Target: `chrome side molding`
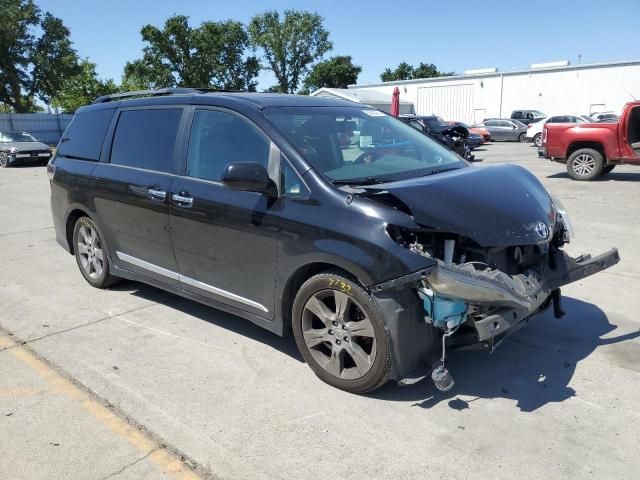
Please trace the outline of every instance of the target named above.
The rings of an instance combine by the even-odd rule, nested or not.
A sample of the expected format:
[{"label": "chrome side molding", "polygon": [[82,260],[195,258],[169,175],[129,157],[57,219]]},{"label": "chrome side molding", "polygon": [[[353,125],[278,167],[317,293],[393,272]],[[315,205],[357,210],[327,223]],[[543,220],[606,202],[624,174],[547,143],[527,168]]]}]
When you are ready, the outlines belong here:
[{"label": "chrome side molding", "polygon": [[170,270],[158,266],[133,256],[117,251],[117,257],[121,260],[146,270],[197,288],[251,307],[268,313],[269,310],[262,304],[233,293],[191,278]]}]

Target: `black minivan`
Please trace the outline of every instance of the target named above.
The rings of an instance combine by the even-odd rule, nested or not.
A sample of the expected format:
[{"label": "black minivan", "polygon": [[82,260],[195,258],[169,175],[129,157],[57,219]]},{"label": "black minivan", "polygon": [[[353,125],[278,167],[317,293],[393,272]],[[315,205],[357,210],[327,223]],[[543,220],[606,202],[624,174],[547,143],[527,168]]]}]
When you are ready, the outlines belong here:
[{"label": "black minivan", "polygon": [[303,358],[323,381],[350,392],[372,391],[390,378],[410,383],[431,373],[439,389],[450,389],[454,382],[444,367],[444,350],[481,342],[491,350],[533,315],[549,307],[561,316],[560,287],[619,262],[615,248],[597,257],[571,258],[561,249],[573,232],[565,210],[527,170],[513,165],[474,167],[413,128],[376,109],[346,101],[306,96],[252,93],[208,92],[196,89],[165,89],[104,96],[77,111],[48,167],[51,186],[51,204],[57,241],[75,257],[81,273],[92,286],[105,289],[120,278],[144,282],[245,318],[281,336],[292,331]]}]

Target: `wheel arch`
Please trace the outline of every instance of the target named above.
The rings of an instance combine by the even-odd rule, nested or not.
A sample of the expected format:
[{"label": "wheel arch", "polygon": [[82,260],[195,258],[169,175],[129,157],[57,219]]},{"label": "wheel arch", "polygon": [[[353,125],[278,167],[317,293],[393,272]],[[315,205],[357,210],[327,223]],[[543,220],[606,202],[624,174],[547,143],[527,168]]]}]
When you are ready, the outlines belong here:
[{"label": "wheel arch", "polygon": [[[296,295],[301,286],[310,278],[316,275],[330,270],[342,272],[346,276],[350,277],[359,283],[366,289],[366,281],[363,277],[362,271],[359,276],[357,269],[348,267],[339,262],[328,260],[323,260],[304,264],[295,269],[288,277],[283,286],[279,304],[280,312],[280,316],[282,320],[283,335],[289,335],[291,331],[292,321],[292,310]],[[365,278],[369,278],[365,274]]]},{"label": "wheel arch", "polygon": [[73,230],[78,218],[85,216],[91,218],[95,223],[95,220],[89,211],[85,208],[79,205],[74,205],[69,208],[69,211],[66,216],[65,225],[65,234],[67,243],[69,247],[69,251],[72,255],[75,254],[73,242]]},{"label": "wheel arch", "polygon": [[570,144],[567,150],[566,158],[568,159],[570,156],[578,150],[585,148],[589,148],[598,151],[602,155],[606,164],[607,158],[605,149],[601,142],[594,141],[577,141]]}]

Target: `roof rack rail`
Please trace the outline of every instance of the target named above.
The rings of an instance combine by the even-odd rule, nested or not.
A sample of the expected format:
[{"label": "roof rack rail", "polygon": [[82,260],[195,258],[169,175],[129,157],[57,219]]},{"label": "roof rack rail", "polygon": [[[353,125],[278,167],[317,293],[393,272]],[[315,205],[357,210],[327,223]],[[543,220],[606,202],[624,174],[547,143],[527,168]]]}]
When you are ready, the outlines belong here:
[{"label": "roof rack rail", "polygon": [[93,104],[97,104],[102,103],[135,97],[156,96],[188,94],[200,94],[212,92],[228,92],[233,90],[223,90],[212,88],[200,88],[172,87],[170,88],[165,88],[141,90],[125,92],[101,96],[94,100]]}]

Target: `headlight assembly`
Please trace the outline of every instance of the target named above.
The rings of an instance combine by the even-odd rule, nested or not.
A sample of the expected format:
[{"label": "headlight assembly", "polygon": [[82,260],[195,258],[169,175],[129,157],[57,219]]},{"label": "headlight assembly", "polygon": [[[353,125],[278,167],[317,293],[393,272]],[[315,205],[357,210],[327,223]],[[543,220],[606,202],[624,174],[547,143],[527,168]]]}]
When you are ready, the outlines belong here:
[{"label": "headlight assembly", "polygon": [[558,198],[551,196],[555,208],[558,220],[562,222],[565,232],[565,241],[568,242],[575,236],[573,228],[567,212],[564,206]]}]

